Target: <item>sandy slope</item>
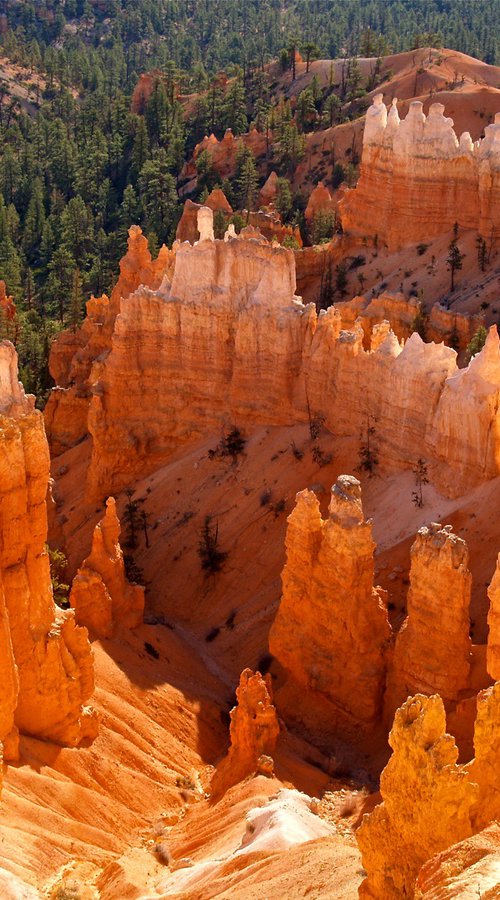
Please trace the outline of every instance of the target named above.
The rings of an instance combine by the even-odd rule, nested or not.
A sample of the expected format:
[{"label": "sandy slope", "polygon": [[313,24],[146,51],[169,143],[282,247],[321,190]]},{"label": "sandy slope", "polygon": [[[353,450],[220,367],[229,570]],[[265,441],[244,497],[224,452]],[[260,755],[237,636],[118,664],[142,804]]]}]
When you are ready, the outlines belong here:
[{"label": "sandy slope", "polygon": [[[276,757],[276,780],[254,779],[235,788],[214,807],[203,796],[211,770],[227,747],[227,715],[238,676],[244,665],[256,666],[267,650],[267,635],[279,598],[286,518],[298,489],[315,486],[325,513],[331,485],[340,472],[353,472],[358,463],[356,443],[321,435],[323,453],[334,453],[332,462],[321,468],[313,460],[307,426],[291,428],[261,428],[249,435],[245,451],[236,464],[207,456],[220,435],[183,449],[170,463],[136,487],[149,515],[149,549],[143,537],[136,559],[148,581],[148,618],[169,624],[145,625],[134,634],[95,644],[97,687],[94,700],[102,716],[101,734],[91,748],[69,751],[24,738],[22,763],[6,768],[0,849],[0,866],[39,886],[72,859],[92,864],[88,882],[98,886],[104,900],[143,896],[261,898],[264,879],[267,897],[354,897],[361,877],[359,859],[349,827],[339,828],[339,816],[327,817],[337,830],[325,838],[305,829],[312,842],[286,848],[267,839],[249,852],[237,854],[246,831],[245,818],[251,809],[263,806],[282,784],[321,797],[326,788],[342,799],[343,783],[330,783],[331,760],[289,732],[281,738]],[[500,541],[500,525],[496,516],[500,480],[485,485],[460,500],[447,501],[428,485],[423,510],[411,504],[412,474],[380,471],[374,478],[362,478],[366,513],[373,516],[378,580],[389,590],[395,624],[401,620],[405,597],[410,545],[417,527],[430,520],[451,521],[469,542],[475,586],[473,612],[478,622],[476,640],[484,640],[485,587]],[[81,499],[88,445],[84,443],[55,461],[54,470],[69,467],[56,486],[66,545],[75,566],[87,552],[92,528],[101,511],[83,506]],[[206,514],[218,521],[221,546],[229,555],[220,575],[204,577],[196,550]],[[151,851],[157,842],[165,843],[174,871],[170,876]],[[299,461],[290,450],[292,442],[305,454]],[[289,830],[288,812],[275,835]],[[146,641],[158,652],[158,660],[145,649]],[[205,638],[214,627],[221,628],[212,641]],[[339,810],[335,798],[326,807]],[[388,752],[381,746],[379,764]],[[179,863],[188,856],[195,865]],[[234,623],[224,625],[234,611]]]}]

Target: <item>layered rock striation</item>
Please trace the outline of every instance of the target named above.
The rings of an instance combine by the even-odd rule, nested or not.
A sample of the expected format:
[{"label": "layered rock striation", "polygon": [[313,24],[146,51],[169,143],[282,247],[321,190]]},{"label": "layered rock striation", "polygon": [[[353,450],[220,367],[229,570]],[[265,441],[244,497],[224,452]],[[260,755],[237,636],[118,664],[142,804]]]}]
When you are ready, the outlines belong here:
[{"label": "layered rock striation", "polygon": [[450,526],[432,524],[420,529],[411,550],[410,584],[407,602],[408,615],[396,637],[386,698],[387,718],[392,721],[395,711],[409,695],[419,693],[428,695],[438,693],[445,702],[456,702],[467,684],[471,663],[472,643],[469,635],[470,627],[469,611],[472,579],[468,566],[468,551],[465,541],[453,534]]},{"label": "layered rock striation", "polygon": [[142,285],[157,289],[173,267],[174,253],[162,245],[156,260],[152,259],[147,242],[140,227],[132,226],[129,230],[128,249],[121,261],[119,278],[110,296],[93,297],[86,303],[87,315],[82,327],[75,332],[66,331],[57,336],[52,345],[49,364],[51,373],[58,386],[50,395],[44,412],[46,429],[52,453],[57,455],[82,440],[88,433],[88,412],[91,393],[91,370],[94,360],[109,352],[116,321],[122,299],[127,297]]},{"label": "layered rock striation", "polygon": [[[360,482],[346,475],[340,476],[332,490],[328,519],[322,520],[316,495],[308,490],[298,494],[295,508],[289,517],[286,541],[287,561],[282,575],[283,595],[269,637],[269,649],[286,671],[288,686],[293,685],[295,695],[306,692],[325,698],[332,707],[329,718],[336,732],[345,735],[358,726],[373,727],[381,717],[382,699],[386,668],[385,654],[391,636],[386,607],[381,592],[373,588],[374,567],[373,556],[375,547],[371,531],[371,523],[365,521],[362,508]],[[293,716],[293,706],[286,711]]]},{"label": "layered rock striation", "polygon": [[70,603],[78,623],[86,626],[94,636],[107,638],[111,637],[117,627],[133,629],[142,623],[144,610],[144,587],[129,583],[126,577],[123,556],[119,541],[120,527],[114,497],[107,500],[105,517],[95,526],[91,552],[79,569],[73,581],[70,596]]},{"label": "layered rock striation", "polygon": [[[222,240],[200,240],[194,247],[186,243],[151,262],[141,231],[133,228],[120,279],[110,300],[91,300],[78,341],[84,340],[71,358],[55,351],[66,388],[54,390],[45,415],[53,447],[69,446],[89,432],[94,440],[88,485],[93,496],[102,499],[164,463],[177,446],[233,421],[242,426],[260,424],[293,424],[307,421],[310,410],[324,417],[326,427],[338,434],[357,437],[366,431],[369,416],[375,421],[379,456],[389,466],[413,466],[420,456],[428,460],[434,482],[445,492],[455,496],[500,473],[500,350],[496,327],[490,330],[486,346],[466,369],[458,371],[455,351],[442,345],[426,344],[414,333],[403,346],[389,330],[372,350],[365,350],[363,329],[343,330],[341,314],[333,308],[317,316],[313,305],[304,306],[295,295],[295,269],[293,252],[269,243],[250,229]],[[76,426],[71,418],[76,403],[80,406]]]},{"label": "layered rock striation", "polygon": [[366,237],[376,237],[392,251],[411,244],[421,242],[451,230],[456,222],[462,227],[476,230],[489,241],[500,234],[500,112],[496,115],[494,124],[486,126],[484,139],[474,143],[467,131],[458,138],[453,129],[453,120],[444,116],[444,106],[438,102],[430,105],[428,117],[424,115],[422,102],[416,100],[411,103],[405,119],[400,120],[395,99],[388,111],[383,102],[383,94],[377,94],[366,116],[360,177],[356,188],[347,192],[338,205],[343,228],[346,233]]},{"label": "layered rock striation", "polygon": [[97,721],[93,710],[83,706],[93,691],[93,660],[86,629],[76,626],[73,612],[56,609],[53,600],[48,556],[46,548],[47,530],[46,498],[49,478],[49,455],[42,414],[34,408],[34,397],[26,396],[17,378],[17,356],[11,343],[3,342],[0,346],[0,644],[1,651],[0,708],[0,738],[4,744],[4,756],[8,759],[17,758],[17,732],[64,744],[75,746],[96,734]]}]

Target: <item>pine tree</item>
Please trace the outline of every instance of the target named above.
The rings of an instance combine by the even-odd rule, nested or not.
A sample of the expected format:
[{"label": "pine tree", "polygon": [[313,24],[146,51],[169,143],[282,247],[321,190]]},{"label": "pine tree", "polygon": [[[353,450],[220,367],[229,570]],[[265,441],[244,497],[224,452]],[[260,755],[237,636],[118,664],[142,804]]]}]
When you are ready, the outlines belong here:
[{"label": "pine tree", "polygon": [[78,268],[74,269],[71,293],[68,315],[68,324],[74,332],[80,326],[82,319],[82,311],[83,297],[80,272]]},{"label": "pine tree", "polygon": [[239,166],[239,171],[236,179],[238,190],[239,206],[247,210],[247,220],[248,222],[250,212],[254,205],[256,197],[258,184],[258,175],[254,157],[251,151],[246,151],[244,154]]},{"label": "pine tree", "polygon": [[160,242],[168,242],[177,223],[179,207],[175,181],[169,171],[168,160],[165,150],[161,149],[153,159],[146,162],[141,171],[139,179],[139,184],[145,221],[148,230],[155,231]]},{"label": "pine tree", "polygon": [[235,135],[242,134],[248,130],[248,123],[246,107],[246,95],[244,86],[240,78],[236,78],[227,93],[223,105],[223,112],[224,124],[226,128],[231,128]]},{"label": "pine tree", "polygon": [[131,159],[131,175],[134,182],[136,181],[144,165],[149,157],[149,140],[148,133],[144,117],[140,116],[137,120]]},{"label": "pine tree", "polygon": [[278,178],[277,185],[277,191],[275,205],[281,217],[282,221],[286,222],[292,209],[292,195],[289,181],[285,178]]},{"label": "pine tree", "polygon": [[455,223],[453,230],[453,238],[448,247],[448,255],[446,260],[447,266],[451,274],[450,291],[453,292],[455,288],[455,273],[462,269],[462,262],[465,255],[460,252],[457,242],[458,240],[458,223]]}]

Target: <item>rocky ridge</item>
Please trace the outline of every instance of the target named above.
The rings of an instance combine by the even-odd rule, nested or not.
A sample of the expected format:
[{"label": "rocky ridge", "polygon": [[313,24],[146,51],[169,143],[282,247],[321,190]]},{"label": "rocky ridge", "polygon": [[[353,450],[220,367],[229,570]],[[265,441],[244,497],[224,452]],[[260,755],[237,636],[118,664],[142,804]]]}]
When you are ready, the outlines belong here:
[{"label": "rocky ridge", "polygon": [[[156,263],[148,263],[144,238],[134,230],[131,248],[121,266],[130,274],[124,287],[122,276],[110,301],[102,301],[107,312],[104,324],[93,308],[101,302],[92,300],[86,322],[74,339],[83,344],[70,360],[65,389],[54,391],[46,412],[46,426],[55,451],[90,433],[93,447],[88,479],[90,493],[98,498],[121,489],[141,471],[153,471],[180,445],[226,422],[288,424],[307,421],[310,411],[322,417],[327,428],[342,436],[365,432],[368,413],[376,422],[381,457],[391,466],[413,466],[418,456],[429,460],[436,483],[443,491],[455,496],[498,473],[500,362],[499,339],[495,328],[490,329],[486,346],[467,369],[457,370],[455,351],[441,345],[426,344],[414,333],[403,347],[390,331],[377,335],[373,350],[365,351],[363,329],[343,330],[340,314],[333,308],[318,316],[312,305],[304,306],[295,295],[295,270],[293,253],[250,234],[221,241],[203,240],[193,246],[182,244],[171,257],[166,250]],[[458,395],[467,409],[468,430],[456,412]],[[82,404],[77,428],[72,427],[74,402]],[[134,287],[141,278],[153,286]],[[143,400],[154,403],[150,415]],[[136,256],[138,243],[144,256]]]},{"label": "rocky ridge", "polygon": [[486,126],[484,139],[473,142],[469,132],[463,132],[459,139],[453,129],[453,120],[444,115],[445,106],[440,103],[432,103],[426,118],[421,100],[412,101],[405,119],[400,120],[395,97],[388,112],[383,100],[383,94],[377,94],[366,116],[360,176],[357,187],[347,192],[339,203],[339,213],[345,233],[375,238],[391,250],[425,241],[441,233],[451,231],[455,223],[464,228],[476,230],[488,242],[500,235],[500,219],[498,213],[498,196],[500,189],[500,113],[496,114],[494,123]]}]

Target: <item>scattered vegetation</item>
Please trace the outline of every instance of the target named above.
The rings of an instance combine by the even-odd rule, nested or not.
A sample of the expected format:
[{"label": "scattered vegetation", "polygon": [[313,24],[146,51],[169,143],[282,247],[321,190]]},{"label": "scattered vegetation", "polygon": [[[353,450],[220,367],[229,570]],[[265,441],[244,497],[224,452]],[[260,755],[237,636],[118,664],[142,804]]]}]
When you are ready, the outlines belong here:
[{"label": "scattered vegetation", "polygon": [[294,458],[299,461],[303,459],[304,455],[304,453],[301,449],[296,446],[295,442],[292,442],[290,445]]},{"label": "scattered vegetation", "polygon": [[465,357],[467,363],[482,350],[486,341],[488,333],[486,327],[481,324],[473,336],[467,347]]},{"label": "scattered vegetation", "polygon": [[124,562],[127,579],[132,583],[144,584],[145,580],[143,571],[136,562],[134,552],[138,548],[140,532],[144,534],[146,547],[150,547],[148,532],[148,515],[141,505],[145,502],[144,498],[133,499],[134,491],[130,488],[125,491],[127,501],[122,516],[122,521],[124,532],[124,537],[122,541],[122,546],[124,553]]},{"label": "scattered vegetation", "polygon": [[413,469],[415,480],[416,489],[412,493],[412,501],[418,508],[422,508],[424,504],[423,495],[423,487],[429,483],[428,472],[428,467],[426,462],[423,458],[419,458]]},{"label": "scattered vegetation", "polygon": [[218,523],[212,526],[212,516],[206,516],[203,527],[200,541],[198,547],[198,553],[203,571],[213,574],[219,572],[222,568],[228,554],[220,550],[218,544]]},{"label": "scattered vegetation", "polygon": [[233,426],[228,433],[223,435],[217,447],[208,451],[209,459],[229,457],[235,462],[239,455],[243,453],[246,444],[246,440],[239,428]]},{"label": "scattered vegetation", "polygon": [[49,559],[52,589],[54,601],[56,605],[63,609],[69,608],[69,596],[70,586],[66,582],[66,577],[68,561],[64,553],[58,549],[53,549],[46,543],[46,548]]},{"label": "scattered vegetation", "polygon": [[331,453],[325,454],[317,443],[312,448],[312,457],[314,462],[321,467],[325,466],[332,462],[333,456]]},{"label": "scattered vegetation", "polygon": [[360,440],[359,459],[360,459],[359,468],[364,471],[373,474],[378,464],[378,456],[376,448],[376,428],[375,430],[376,417],[369,413],[366,413],[364,426],[361,432]]},{"label": "scattered vegetation", "polygon": [[156,660],[160,658],[160,655],[158,651],[151,643],[147,642],[144,643],[144,648],[148,654]]},{"label": "scattered vegetation", "polygon": [[450,272],[450,291],[454,293],[455,287],[455,276],[458,271],[462,269],[462,262],[465,256],[460,250],[458,246],[458,224],[456,221],[453,228],[453,238],[448,247],[448,254],[446,260],[447,267]]}]

